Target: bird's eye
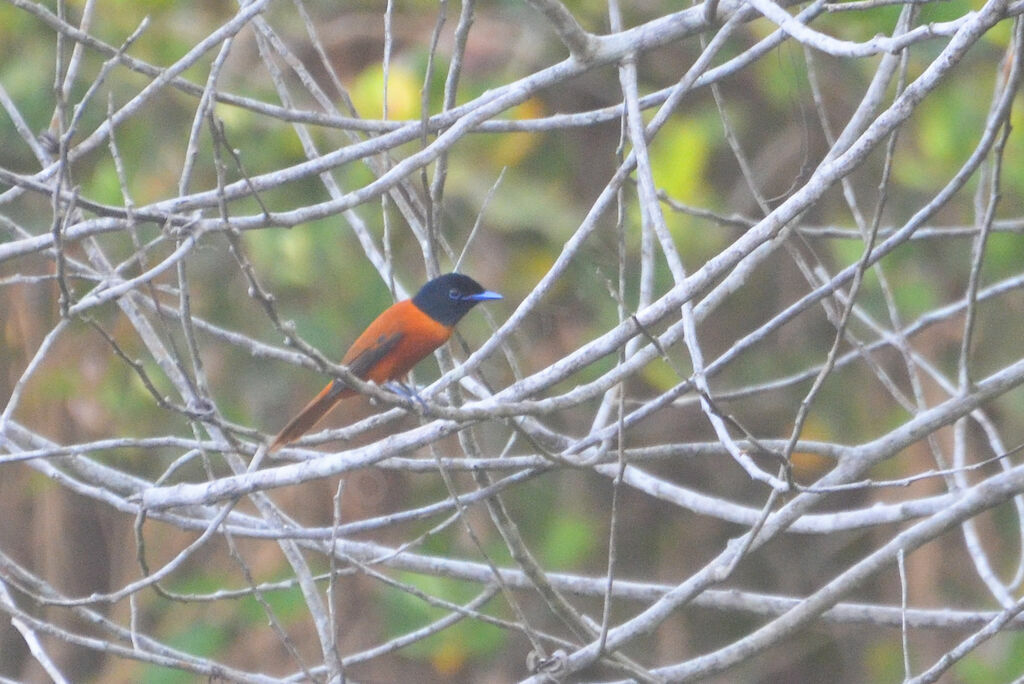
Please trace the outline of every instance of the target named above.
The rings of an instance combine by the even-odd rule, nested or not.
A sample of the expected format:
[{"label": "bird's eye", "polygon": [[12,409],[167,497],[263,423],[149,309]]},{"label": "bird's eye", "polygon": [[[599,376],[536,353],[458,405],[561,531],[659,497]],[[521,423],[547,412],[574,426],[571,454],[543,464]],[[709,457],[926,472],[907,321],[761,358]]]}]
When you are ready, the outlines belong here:
[{"label": "bird's eye", "polygon": [[449,290],[448,295],[451,300],[457,300],[461,298],[461,293],[457,288],[453,288]]}]

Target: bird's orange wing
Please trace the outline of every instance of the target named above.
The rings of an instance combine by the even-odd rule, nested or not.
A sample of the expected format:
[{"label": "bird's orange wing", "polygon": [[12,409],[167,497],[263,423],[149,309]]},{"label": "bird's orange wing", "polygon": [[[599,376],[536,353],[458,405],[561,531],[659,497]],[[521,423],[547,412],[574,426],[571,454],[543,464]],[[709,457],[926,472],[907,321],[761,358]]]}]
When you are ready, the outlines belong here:
[{"label": "bird's orange wing", "polygon": [[[403,377],[419,362],[449,339],[452,329],[435,321],[415,306],[410,299],[395,304],[379,316],[354,342],[341,362],[362,378],[380,384]],[[357,371],[354,365],[361,364],[364,357],[373,361],[365,363],[365,372]]]},{"label": "bird's orange wing", "polygon": [[405,335],[398,330],[389,334],[381,334],[373,345],[359,349],[355,343],[344,358],[342,362],[355,376],[361,379],[372,379],[374,368],[384,360],[397,346]]}]

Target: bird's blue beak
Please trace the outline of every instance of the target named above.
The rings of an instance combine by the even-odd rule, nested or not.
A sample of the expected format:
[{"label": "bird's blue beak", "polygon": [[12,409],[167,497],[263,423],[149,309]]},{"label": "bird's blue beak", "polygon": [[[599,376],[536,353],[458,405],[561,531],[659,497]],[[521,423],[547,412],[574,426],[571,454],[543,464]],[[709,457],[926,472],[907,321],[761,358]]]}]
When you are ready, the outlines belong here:
[{"label": "bird's blue beak", "polygon": [[499,300],[504,298],[501,294],[491,291],[485,291],[480,293],[464,296],[462,301],[467,301],[478,302],[492,300]]}]

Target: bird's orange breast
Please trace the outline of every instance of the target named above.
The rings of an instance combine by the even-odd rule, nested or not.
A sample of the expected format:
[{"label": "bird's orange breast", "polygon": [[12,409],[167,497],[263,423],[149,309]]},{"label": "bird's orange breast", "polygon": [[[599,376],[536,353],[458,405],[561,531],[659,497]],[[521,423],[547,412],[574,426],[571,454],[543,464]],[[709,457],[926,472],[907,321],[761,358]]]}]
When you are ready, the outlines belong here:
[{"label": "bird's orange breast", "polygon": [[395,304],[379,315],[356,340],[342,359],[342,365],[349,365],[355,358],[368,351],[386,344],[398,334],[398,340],[388,351],[362,375],[363,379],[380,384],[404,376],[420,361],[447,341],[452,333],[452,328],[439,323],[423,312],[408,299]]}]

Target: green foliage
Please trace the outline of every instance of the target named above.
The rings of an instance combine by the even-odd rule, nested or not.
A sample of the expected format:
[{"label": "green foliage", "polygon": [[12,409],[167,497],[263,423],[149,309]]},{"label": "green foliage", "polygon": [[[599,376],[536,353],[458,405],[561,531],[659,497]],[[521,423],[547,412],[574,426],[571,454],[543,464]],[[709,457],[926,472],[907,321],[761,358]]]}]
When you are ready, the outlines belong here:
[{"label": "green foliage", "polygon": [[890,629],[884,636],[880,636],[866,649],[862,663],[869,681],[882,682],[893,682],[902,680],[904,675],[904,668],[902,646],[896,629]]},{"label": "green foliage", "polygon": [[1024,247],[1015,235],[1008,233],[991,233],[987,239],[984,257],[985,275],[987,281],[994,281],[1009,277],[1015,273],[1019,265],[1024,259]]},{"label": "green foliage", "polygon": [[707,116],[698,118],[688,117],[674,118],[665,125],[658,135],[658,144],[652,148],[651,157],[652,170],[657,187],[664,189],[669,196],[684,202],[705,201],[709,189],[704,181],[706,167],[711,151],[713,136],[718,134],[721,124]]},{"label": "green foliage", "polygon": [[[198,656],[209,656],[217,653],[230,642],[228,633],[220,626],[200,619],[181,626],[180,631],[168,640],[170,646]],[[183,671],[154,666],[144,666],[139,680],[148,684],[174,684],[194,681],[194,675]]]},{"label": "green foliage", "polygon": [[598,536],[599,530],[594,520],[569,510],[563,510],[551,519],[547,526],[544,539],[540,549],[540,555],[544,567],[556,570],[579,568],[581,562],[597,550],[600,540]]},{"label": "green foliage", "polygon": [[992,682],[1017,680],[1024,669],[1024,635],[1013,633],[1005,635],[998,645],[993,644],[990,648],[984,648],[972,652],[954,666],[953,670],[958,678],[965,684],[985,684]]},{"label": "green foliage", "polygon": [[[506,634],[501,628],[467,617],[445,630],[413,643],[401,650],[404,657],[429,661],[440,676],[451,676],[473,660],[495,653],[506,644]],[[449,614],[447,609],[431,606],[418,597],[396,588],[382,589],[385,621],[390,639],[415,631]],[[444,578],[404,573],[399,579],[436,598],[464,605],[480,592],[479,586]]]}]

